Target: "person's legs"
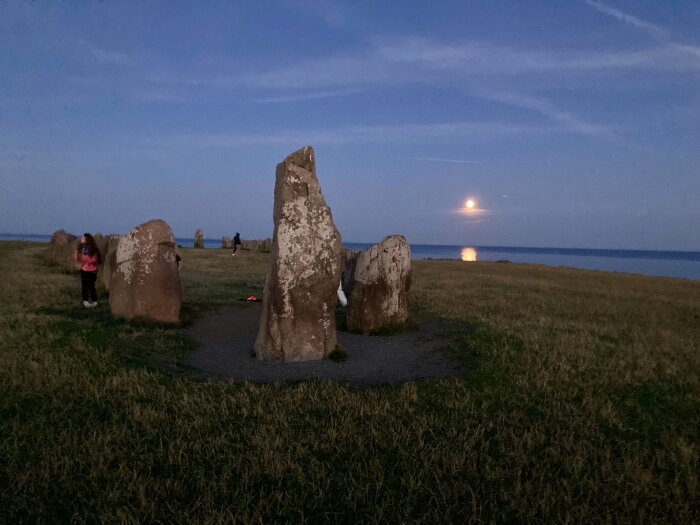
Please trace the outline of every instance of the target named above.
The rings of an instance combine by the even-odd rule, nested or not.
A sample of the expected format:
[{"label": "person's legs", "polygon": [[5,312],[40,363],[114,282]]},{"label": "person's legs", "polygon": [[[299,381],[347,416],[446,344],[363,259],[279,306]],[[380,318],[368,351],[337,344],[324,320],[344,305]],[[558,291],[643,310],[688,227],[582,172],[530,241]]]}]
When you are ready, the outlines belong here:
[{"label": "person's legs", "polygon": [[80,269],[81,281],[81,294],[83,302],[90,301],[88,288],[89,287],[88,280],[88,276],[89,272],[86,272]]},{"label": "person's legs", "polygon": [[95,286],[97,273],[96,271],[94,272],[85,272],[88,276],[88,293],[90,297],[88,300],[92,303],[97,303],[97,294]]}]

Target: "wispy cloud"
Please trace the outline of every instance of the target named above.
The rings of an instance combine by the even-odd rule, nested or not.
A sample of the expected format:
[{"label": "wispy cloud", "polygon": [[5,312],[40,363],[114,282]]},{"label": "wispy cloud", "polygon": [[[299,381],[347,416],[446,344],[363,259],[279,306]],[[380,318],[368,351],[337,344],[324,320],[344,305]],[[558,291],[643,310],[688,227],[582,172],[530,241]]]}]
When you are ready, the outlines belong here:
[{"label": "wispy cloud", "polygon": [[424,157],[404,157],[405,159],[410,160],[416,160],[430,162],[454,163],[463,164],[476,164],[480,162],[475,160],[451,159],[438,158]]},{"label": "wispy cloud", "polygon": [[62,38],[68,45],[79,48],[85,52],[95,61],[99,63],[120,66],[133,64],[133,60],[131,56],[123,52],[110,49],[106,49],[97,45],[93,42],[81,37],[68,36]]},{"label": "wispy cloud", "polygon": [[289,146],[308,144],[379,143],[390,143],[423,141],[436,138],[453,137],[474,140],[487,140],[491,138],[512,135],[530,135],[534,133],[561,132],[563,128],[533,124],[516,124],[496,122],[458,122],[454,123],[424,123],[392,125],[356,126],[328,129],[286,130],[270,133],[226,133],[186,135],[142,140],[142,145],[147,146],[180,147],[184,146],[201,147],[229,147],[282,145]]},{"label": "wispy cloud", "polygon": [[98,47],[90,46],[89,51],[94,59],[99,62],[116,65],[126,65],[132,63],[131,57],[125,53],[107,50]]},{"label": "wispy cloud", "polygon": [[248,72],[244,74],[197,78],[196,83],[206,83],[222,88],[249,87],[280,91],[287,90],[337,88],[354,89],[406,83],[451,83],[477,78],[509,77],[531,74],[581,74],[629,70],[666,71],[693,69],[697,67],[697,57],[691,49],[679,55],[677,48],[669,45],[644,49],[622,50],[595,49],[570,52],[517,49],[479,41],[441,42],[425,38],[407,37],[395,39],[372,39],[369,47],[350,55],[334,55],[299,62],[293,65]]},{"label": "wispy cloud", "polygon": [[277,96],[263,97],[254,99],[255,102],[264,103],[280,103],[313,100],[329,98],[342,97],[355,95],[363,92],[363,89],[341,89],[339,90],[334,90],[298,93],[282,96]]},{"label": "wispy cloud", "polygon": [[470,74],[493,75],[511,75],[534,73],[563,72],[590,72],[598,70],[629,69],[684,69],[693,65],[677,59],[669,60],[671,50],[661,47],[638,50],[595,49],[567,52],[518,49],[477,41],[468,41],[444,43],[424,38],[409,38],[389,40],[378,40],[375,55],[389,64],[407,64],[431,71],[449,70]]},{"label": "wispy cloud", "polygon": [[603,13],[629,25],[633,26],[645,32],[658,41],[663,42],[668,44],[668,49],[680,54],[686,58],[691,58],[693,67],[700,68],[700,47],[690,44],[677,42],[673,35],[666,29],[653,23],[646,21],[635,16],[612,7],[595,0],[584,0],[586,4]]},{"label": "wispy cloud", "polygon": [[586,4],[601,12],[628,24],[643,30],[658,39],[663,39],[668,37],[669,35],[668,31],[661,27],[652,23],[643,20],[633,15],[624,12],[594,0],[584,0]]},{"label": "wispy cloud", "polygon": [[477,97],[491,101],[537,112],[560,124],[570,131],[586,135],[612,140],[619,138],[615,130],[609,126],[590,122],[570,112],[559,109],[546,99],[527,96],[510,92],[500,91],[478,91],[474,93]]},{"label": "wispy cloud", "polygon": [[344,6],[334,0],[286,0],[285,3],[293,7],[312,14],[323,19],[327,23],[334,26],[341,24],[344,19]]}]

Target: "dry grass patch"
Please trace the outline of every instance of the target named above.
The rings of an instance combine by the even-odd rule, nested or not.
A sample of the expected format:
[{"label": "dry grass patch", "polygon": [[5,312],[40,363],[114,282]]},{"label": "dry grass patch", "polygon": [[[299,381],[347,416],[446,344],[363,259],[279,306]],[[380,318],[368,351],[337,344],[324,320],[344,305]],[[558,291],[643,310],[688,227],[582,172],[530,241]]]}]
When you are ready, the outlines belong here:
[{"label": "dry grass patch", "polygon": [[[1,294],[0,323],[0,521],[11,522],[387,522],[697,522],[699,517],[700,339],[700,282],[519,265],[425,261],[415,262],[412,295],[416,314],[440,317],[450,326],[456,351],[476,356],[479,371],[462,379],[422,381],[395,387],[353,389],[325,381],[282,385],[231,384],[220,381],[199,381],[167,374],[150,365],[149,354],[176,356],[188,348],[175,328],[112,320],[105,310],[80,310],[78,278],[46,265],[40,255],[45,245],[0,242]],[[231,258],[229,250],[182,250],[186,314],[192,316],[261,291],[268,258],[260,253]]]}]

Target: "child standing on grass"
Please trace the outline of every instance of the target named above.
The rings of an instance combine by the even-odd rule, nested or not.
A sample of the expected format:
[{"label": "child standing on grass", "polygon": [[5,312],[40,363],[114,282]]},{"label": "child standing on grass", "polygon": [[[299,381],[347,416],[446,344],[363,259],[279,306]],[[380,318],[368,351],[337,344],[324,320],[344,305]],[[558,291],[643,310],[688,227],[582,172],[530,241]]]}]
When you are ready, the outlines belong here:
[{"label": "child standing on grass", "polygon": [[88,233],[84,233],[81,237],[75,256],[76,260],[76,266],[79,266],[81,277],[81,290],[84,308],[97,307],[97,295],[95,285],[98,267],[101,263],[101,255],[99,250],[92,235]]}]

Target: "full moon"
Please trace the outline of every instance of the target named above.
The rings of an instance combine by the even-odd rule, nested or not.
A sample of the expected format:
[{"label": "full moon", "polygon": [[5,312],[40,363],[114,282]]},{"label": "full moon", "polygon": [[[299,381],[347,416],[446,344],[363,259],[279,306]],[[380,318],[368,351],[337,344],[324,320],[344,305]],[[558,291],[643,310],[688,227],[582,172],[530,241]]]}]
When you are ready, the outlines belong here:
[{"label": "full moon", "polygon": [[467,208],[474,208],[475,204],[475,203],[472,199],[468,199],[465,204]]}]

